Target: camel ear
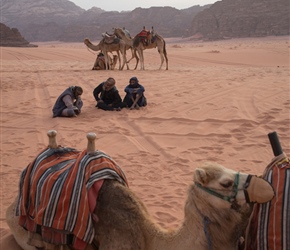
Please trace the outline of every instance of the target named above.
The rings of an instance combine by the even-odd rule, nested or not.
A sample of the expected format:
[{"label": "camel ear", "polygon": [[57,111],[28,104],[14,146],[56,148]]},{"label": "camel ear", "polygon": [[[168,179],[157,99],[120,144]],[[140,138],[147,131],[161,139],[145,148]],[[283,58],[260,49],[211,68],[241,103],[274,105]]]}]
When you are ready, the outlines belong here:
[{"label": "camel ear", "polygon": [[195,170],[194,181],[200,183],[202,185],[206,185],[209,181],[209,177],[204,169],[200,168],[198,168]]}]

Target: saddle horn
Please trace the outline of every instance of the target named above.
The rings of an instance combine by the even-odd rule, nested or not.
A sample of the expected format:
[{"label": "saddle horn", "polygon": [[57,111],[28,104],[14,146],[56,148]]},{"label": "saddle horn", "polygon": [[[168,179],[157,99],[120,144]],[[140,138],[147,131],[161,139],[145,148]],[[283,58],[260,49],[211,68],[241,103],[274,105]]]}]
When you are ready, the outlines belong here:
[{"label": "saddle horn", "polygon": [[95,151],[95,144],[96,134],[91,132],[92,133],[88,133],[87,136],[88,141],[87,148],[87,154],[88,154]]},{"label": "saddle horn", "polygon": [[55,130],[49,130],[47,133],[47,134],[49,138],[49,143],[48,147],[51,148],[57,148],[58,146],[56,140],[57,131]]}]

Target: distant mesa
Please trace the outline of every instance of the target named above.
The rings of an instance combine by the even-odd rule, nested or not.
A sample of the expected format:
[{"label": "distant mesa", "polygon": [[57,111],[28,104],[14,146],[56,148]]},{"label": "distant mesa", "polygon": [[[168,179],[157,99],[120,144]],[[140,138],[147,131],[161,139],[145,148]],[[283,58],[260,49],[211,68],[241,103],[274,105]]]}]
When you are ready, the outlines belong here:
[{"label": "distant mesa", "polygon": [[18,30],[19,29],[14,28],[10,28],[4,24],[2,23],[0,23],[0,46],[5,47],[38,47],[38,45],[31,44],[26,40],[24,39]]}]

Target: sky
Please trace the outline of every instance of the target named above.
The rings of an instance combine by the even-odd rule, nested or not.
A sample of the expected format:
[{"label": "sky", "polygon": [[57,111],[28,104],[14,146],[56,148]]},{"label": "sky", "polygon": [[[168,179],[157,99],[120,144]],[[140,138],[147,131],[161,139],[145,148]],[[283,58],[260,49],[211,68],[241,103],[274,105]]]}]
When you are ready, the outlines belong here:
[{"label": "sky", "polygon": [[219,0],[148,0],[144,1],[130,0],[100,0],[96,1],[90,0],[69,0],[83,9],[87,10],[93,7],[97,7],[102,9],[106,11],[131,11],[139,7],[143,8],[158,7],[170,6],[180,10],[181,9],[185,9],[197,5],[203,6],[207,4],[211,4],[216,2]]}]

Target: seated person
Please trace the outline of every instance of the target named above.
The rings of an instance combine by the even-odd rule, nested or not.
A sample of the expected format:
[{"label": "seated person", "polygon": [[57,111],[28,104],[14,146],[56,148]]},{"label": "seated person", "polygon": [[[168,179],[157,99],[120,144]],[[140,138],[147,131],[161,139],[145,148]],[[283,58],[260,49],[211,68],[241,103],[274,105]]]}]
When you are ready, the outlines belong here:
[{"label": "seated person", "polygon": [[126,103],[123,102],[115,85],[115,79],[110,77],[104,82],[103,82],[96,87],[93,92],[94,97],[97,102],[96,108],[97,107],[104,110],[115,111],[119,111],[123,108],[127,106]]},{"label": "seated person", "polygon": [[52,110],[53,113],[53,117],[75,117],[80,114],[83,103],[81,97],[83,90],[80,86],[72,86],[68,88],[58,97],[56,101]]},{"label": "seated person", "polygon": [[144,87],[140,84],[139,83],[137,77],[132,77],[129,82],[129,83],[124,90],[126,92],[126,96],[125,96],[123,101],[125,102],[130,109],[135,109],[133,108],[139,109],[139,107],[148,105],[147,104],[147,101],[145,96],[144,95],[145,90]]}]

